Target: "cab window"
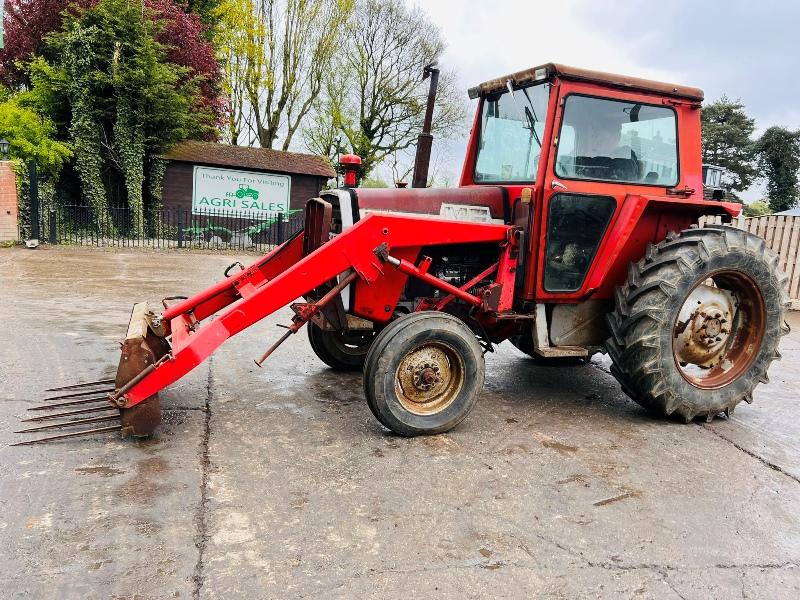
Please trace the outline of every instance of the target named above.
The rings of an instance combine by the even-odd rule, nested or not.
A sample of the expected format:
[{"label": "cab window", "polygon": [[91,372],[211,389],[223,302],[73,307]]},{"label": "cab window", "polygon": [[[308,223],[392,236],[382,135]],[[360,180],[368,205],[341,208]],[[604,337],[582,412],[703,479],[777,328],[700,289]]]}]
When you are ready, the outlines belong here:
[{"label": "cab window", "polygon": [[495,94],[486,98],[482,110],[474,177],[475,183],[487,183],[534,182],[542,149],[542,141],[551,85],[545,83]]},{"label": "cab window", "polygon": [[575,95],[569,95],[566,100],[558,143],[555,170],[558,176],[568,179],[581,179],[632,183],[661,186],[675,186],[678,182],[677,114],[669,107]]},{"label": "cab window", "polygon": [[551,198],[549,205],[544,276],[544,289],[551,292],[571,292],[580,289],[616,207],[616,201],[611,197],[568,194],[557,194]]}]

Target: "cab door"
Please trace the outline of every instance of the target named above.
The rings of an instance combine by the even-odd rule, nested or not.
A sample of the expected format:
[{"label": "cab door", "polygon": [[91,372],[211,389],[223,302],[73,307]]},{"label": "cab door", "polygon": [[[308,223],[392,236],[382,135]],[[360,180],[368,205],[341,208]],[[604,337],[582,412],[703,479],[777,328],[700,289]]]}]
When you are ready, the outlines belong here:
[{"label": "cab door", "polygon": [[578,301],[592,295],[594,291],[589,284],[592,272],[603,258],[616,219],[626,198],[639,194],[663,194],[678,183],[677,116],[675,111],[642,94],[618,92],[587,84],[561,82],[555,118],[554,134],[545,174],[541,181],[540,217],[537,221],[538,241],[535,298],[541,301]]}]

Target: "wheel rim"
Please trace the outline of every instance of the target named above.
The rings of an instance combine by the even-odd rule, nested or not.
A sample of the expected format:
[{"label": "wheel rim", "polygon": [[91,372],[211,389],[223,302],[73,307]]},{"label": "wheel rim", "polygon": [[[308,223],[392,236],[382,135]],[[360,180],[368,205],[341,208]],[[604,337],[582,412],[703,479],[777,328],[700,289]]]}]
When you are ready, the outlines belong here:
[{"label": "wheel rim", "polygon": [[447,344],[440,342],[430,342],[417,347],[407,353],[399,363],[395,376],[395,388],[400,404],[410,412],[424,417],[441,412],[451,405],[464,385],[464,363],[458,352]]},{"label": "wheel rim", "polygon": [[345,355],[352,356],[364,356],[368,351],[374,335],[373,331],[365,331],[361,332],[353,331],[343,332],[331,332],[329,339],[338,351]]},{"label": "wheel rim", "polygon": [[677,316],[673,328],[672,346],[675,363],[682,376],[693,386],[703,389],[718,389],[735,381],[748,369],[757,355],[764,337],[766,317],[764,299],[758,287],[748,275],[734,270],[721,270],[711,274],[708,278],[700,282],[690,291]]}]

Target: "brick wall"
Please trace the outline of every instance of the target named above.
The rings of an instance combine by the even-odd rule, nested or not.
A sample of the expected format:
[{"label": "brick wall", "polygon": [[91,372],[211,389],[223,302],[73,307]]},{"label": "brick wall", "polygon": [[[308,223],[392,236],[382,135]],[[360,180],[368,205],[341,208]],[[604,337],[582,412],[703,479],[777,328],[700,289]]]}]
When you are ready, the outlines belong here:
[{"label": "brick wall", "polygon": [[18,205],[17,200],[16,177],[13,168],[13,163],[9,161],[0,161],[0,243],[10,241],[16,241],[19,239],[18,220]]}]

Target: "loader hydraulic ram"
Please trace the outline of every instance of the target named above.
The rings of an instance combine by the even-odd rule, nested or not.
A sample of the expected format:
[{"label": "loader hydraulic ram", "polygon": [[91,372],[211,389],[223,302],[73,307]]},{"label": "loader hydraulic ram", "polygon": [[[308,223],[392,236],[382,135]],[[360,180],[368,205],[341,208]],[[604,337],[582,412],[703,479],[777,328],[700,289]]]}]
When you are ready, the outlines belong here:
[{"label": "loader hydraulic ram", "polygon": [[[49,435],[26,443],[112,431],[135,436],[151,435],[160,422],[159,392],[205,361],[224,341],[287,305],[295,314],[284,335],[255,362],[261,366],[277,346],[305,326],[312,349],[331,369],[362,370],[367,405],[382,424],[399,435],[438,434],[459,424],[474,406],[484,382],[484,353],[506,339],[539,365],[580,364],[599,351],[611,356],[611,371],[627,394],[653,414],[672,415],[686,421],[730,414],[741,401],[751,402],[756,384],[767,381],[767,370],[785,333],[786,279],[764,240],[728,224],[742,206],[704,199],[700,145],[700,89],[548,64],[483,83],[469,91],[478,107],[458,189],[362,189],[355,187],[358,156],[342,157],[347,187],[324,192],[306,204],[304,229],[257,261],[190,298],[166,298],[160,315],[143,303],[134,305],[115,379],[57,388],[48,405],[36,406],[29,433]],[[701,218],[716,224],[698,227]]]}]

